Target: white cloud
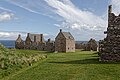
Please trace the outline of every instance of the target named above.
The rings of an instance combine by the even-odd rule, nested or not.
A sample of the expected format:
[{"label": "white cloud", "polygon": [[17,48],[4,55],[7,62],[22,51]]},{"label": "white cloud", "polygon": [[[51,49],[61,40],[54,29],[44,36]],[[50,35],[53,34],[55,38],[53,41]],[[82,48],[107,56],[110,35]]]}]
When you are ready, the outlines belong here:
[{"label": "white cloud", "polygon": [[4,13],[0,13],[0,22],[5,21],[7,21],[13,19],[14,15],[15,14],[11,13],[3,12]]},{"label": "white cloud", "polygon": [[80,29],[84,29],[87,30],[85,29],[92,30],[105,30],[106,26],[106,21],[99,16],[96,15],[89,11],[84,11],[80,9],[79,9],[76,7],[75,6],[70,0],[45,0],[48,4],[49,6],[53,8],[54,13],[58,14],[60,16],[64,19],[64,21],[62,25],[62,26],[67,27],[74,29],[78,29],[82,30]]},{"label": "white cloud", "polygon": [[16,40],[18,36],[18,34],[21,34],[23,39],[25,39],[26,35],[26,32],[16,32],[4,31],[0,31],[0,39],[4,40],[8,40],[6,39],[11,40]]},{"label": "white cloud", "polygon": [[[59,15],[60,21],[58,22],[62,22],[60,24],[56,23],[58,24],[54,23],[53,25],[57,27],[68,28],[72,29],[73,31],[76,30],[78,30],[74,32],[74,33],[78,32],[84,34],[86,34],[83,32],[89,32],[87,33],[93,32],[102,34],[105,29],[106,29],[107,25],[107,20],[103,19],[101,16],[97,16],[97,15],[89,11],[80,9],[73,4],[70,0],[42,0],[44,1],[40,0],[35,0],[37,1],[31,0],[5,0],[15,5],[32,13],[38,14],[50,17],[51,18],[56,19],[57,17],[57,20]],[[94,34],[94,38],[96,35],[98,34]]]},{"label": "white cloud", "polygon": [[120,13],[120,0],[111,0],[111,3],[109,3],[113,5],[113,12],[117,15],[119,15]]},{"label": "white cloud", "polygon": [[61,25],[59,24],[52,24],[57,27],[61,27]]},{"label": "white cloud", "polygon": [[53,24],[58,27],[58,25],[62,27],[62,28],[67,29],[75,36],[75,39],[80,40],[89,40],[90,38],[94,38],[98,40],[103,39],[104,37],[104,31],[106,30],[107,26],[107,20],[106,18],[108,17],[104,18],[102,17],[104,16],[99,16],[89,11],[80,9],[73,4],[70,0],[45,0],[46,3],[52,8],[52,12],[53,12],[63,18],[63,20],[61,24],[59,24],[55,25],[57,24]]},{"label": "white cloud", "polygon": [[[14,32],[10,31],[0,31],[0,39],[3,40],[16,40],[19,34],[20,34],[23,40],[25,40],[27,35],[27,32],[22,32],[14,31],[16,32],[12,31]],[[46,41],[48,38],[54,39],[52,38],[55,36],[47,34],[43,34]],[[41,33],[37,33],[35,34],[39,34]],[[32,33],[31,32],[31,34],[32,34]]]},{"label": "white cloud", "polygon": [[43,34],[45,40],[49,39],[50,37],[53,41],[54,36],[49,34]]}]

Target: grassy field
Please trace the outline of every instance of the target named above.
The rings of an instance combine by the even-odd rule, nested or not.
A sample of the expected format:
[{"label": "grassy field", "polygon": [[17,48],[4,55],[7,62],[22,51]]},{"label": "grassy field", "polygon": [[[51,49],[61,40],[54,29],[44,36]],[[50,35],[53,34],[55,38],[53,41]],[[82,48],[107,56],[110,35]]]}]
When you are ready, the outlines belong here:
[{"label": "grassy field", "polygon": [[37,53],[43,54],[47,54],[47,59],[45,59],[36,63],[32,66],[25,68],[9,76],[4,78],[3,80],[120,80],[120,64],[118,63],[111,63],[99,62],[98,59],[98,54],[97,56],[96,52],[78,51],[77,51],[74,53],[50,53],[38,51],[18,50],[16,51],[20,53],[32,54]]}]

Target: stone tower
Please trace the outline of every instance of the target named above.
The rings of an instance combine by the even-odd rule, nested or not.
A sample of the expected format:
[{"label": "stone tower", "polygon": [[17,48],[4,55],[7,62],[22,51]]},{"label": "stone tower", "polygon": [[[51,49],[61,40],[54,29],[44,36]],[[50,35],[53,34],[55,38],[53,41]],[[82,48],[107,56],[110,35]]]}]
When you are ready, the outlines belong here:
[{"label": "stone tower", "polygon": [[120,61],[120,15],[116,16],[113,12],[112,14],[112,5],[109,5],[108,14],[108,26],[107,31],[103,32],[108,35],[106,37],[105,39],[100,41],[99,44],[100,59],[103,61]]}]

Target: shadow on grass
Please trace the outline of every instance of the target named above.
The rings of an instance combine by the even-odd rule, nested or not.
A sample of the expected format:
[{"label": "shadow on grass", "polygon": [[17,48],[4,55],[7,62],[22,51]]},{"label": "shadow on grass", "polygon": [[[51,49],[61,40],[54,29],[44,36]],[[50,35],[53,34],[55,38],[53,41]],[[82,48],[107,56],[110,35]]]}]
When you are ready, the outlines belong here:
[{"label": "shadow on grass", "polygon": [[90,59],[78,60],[71,61],[61,62],[48,62],[50,63],[63,64],[120,64],[120,62],[103,62],[98,60],[100,59],[97,58],[93,58],[95,59]]},{"label": "shadow on grass", "polygon": [[98,56],[91,56],[94,57],[100,57]]},{"label": "shadow on grass", "polygon": [[53,54],[55,52],[51,52],[47,51],[44,53],[47,53],[51,54],[52,53]]},{"label": "shadow on grass", "polygon": [[94,54],[98,54],[100,52],[94,52],[96,53],[92,53]]}]

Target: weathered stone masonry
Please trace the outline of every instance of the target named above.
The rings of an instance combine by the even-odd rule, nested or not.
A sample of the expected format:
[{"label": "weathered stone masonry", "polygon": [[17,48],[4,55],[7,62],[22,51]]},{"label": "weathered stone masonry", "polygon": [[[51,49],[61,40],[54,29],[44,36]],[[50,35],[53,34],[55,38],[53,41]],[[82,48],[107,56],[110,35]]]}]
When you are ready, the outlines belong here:
[{"label": "weathered stone masonry", "polygon": [[112,14],[112,5],[109,6],[108,15],[108,26],[107,31],[103,32],[108,35],[106,37],[104,40],[100,40],[99,45],[100,60],[105,61],[120,61],[120,15],[116,16],[113,12]]},{"label": "weathered stone masonry", "polygon": [[22,40],[20,34],[18,37],[15,43],[15,47],[18,49],[23,49],[38,50],[46,51],[55,52],[53,51],[60,52],[75,52],[75,44],[74,37],[68,32],[62,32],[62,30],[60,30],[60,31],[56,38],[55,37],[55,42],[50,40],[49,38],[48,41],[44,41],[43,34],[32,34],[28,33],[25,41]]},{"label": "weathered stone masonry", "polygon": [[76,49],[80,49],[86,51],[97,51],[98,49],[98,45],[96,40],[91,38],[87,43],[82,43],[84,42],[80,43],[76,43],[75,45]]},{"label": "weathered stone masonry", "polygon": [[70,32],[62,32],[62,30],[60,30],[60,31],[55,39],[55,51],[62,52],[75,52],[75,42],[74,38],[71,34]]}]

